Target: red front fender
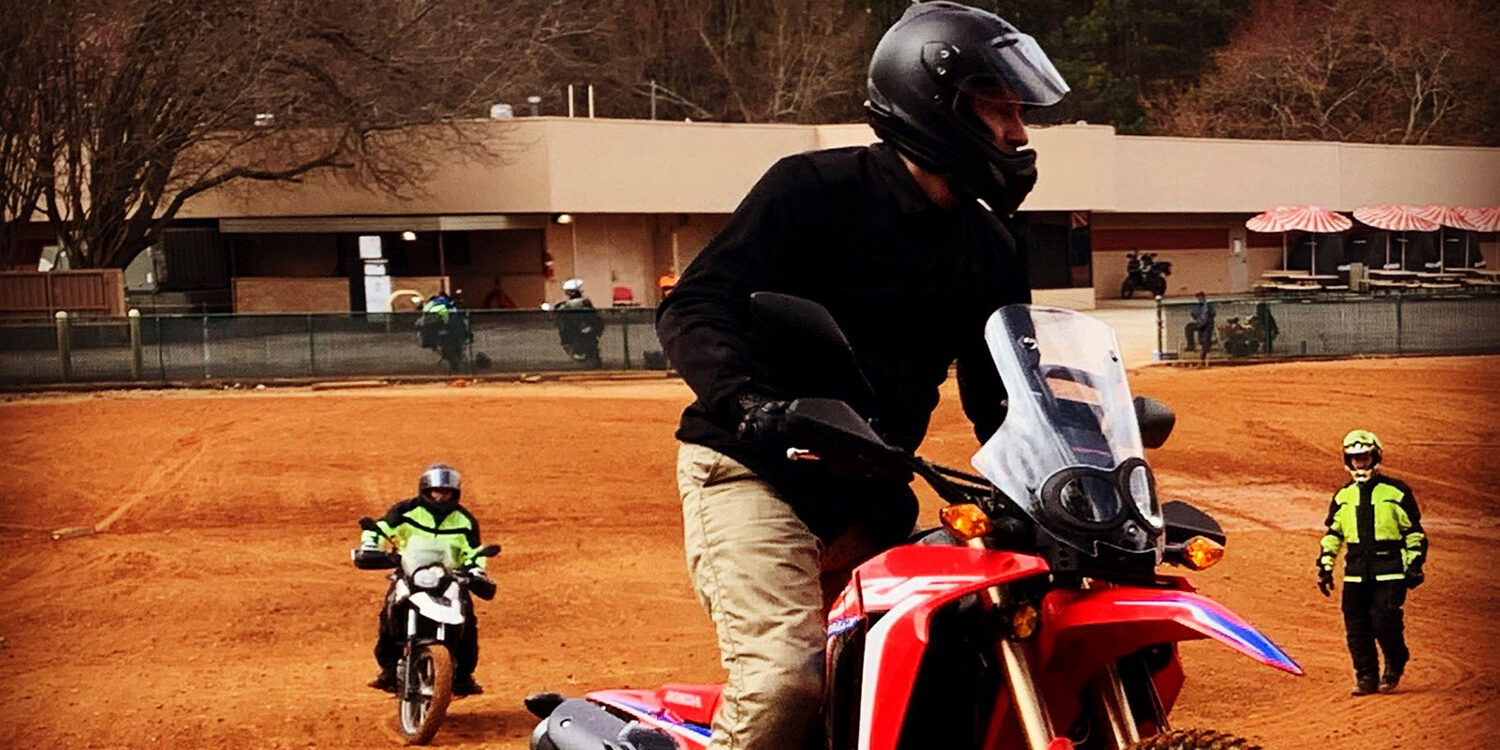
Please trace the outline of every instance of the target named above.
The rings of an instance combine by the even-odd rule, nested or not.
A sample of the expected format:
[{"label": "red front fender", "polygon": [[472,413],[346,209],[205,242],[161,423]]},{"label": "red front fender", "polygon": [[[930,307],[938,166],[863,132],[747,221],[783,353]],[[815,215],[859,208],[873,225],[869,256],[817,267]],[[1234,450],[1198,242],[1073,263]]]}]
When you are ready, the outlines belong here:
[{"label": "red front fender", "polygon": [[1203,638],[1212,638],[1262,663],[1298,676],[1304,672],[1294,660],[1246,621],[1218,603],[1188,590],[1186,582],[1178,579],[1179,588],[1165,589],[1122,587],[1051,591],[1044,599],[1038,645],[1041,661],[1049,669],[1101,664],[1150,645]]}]

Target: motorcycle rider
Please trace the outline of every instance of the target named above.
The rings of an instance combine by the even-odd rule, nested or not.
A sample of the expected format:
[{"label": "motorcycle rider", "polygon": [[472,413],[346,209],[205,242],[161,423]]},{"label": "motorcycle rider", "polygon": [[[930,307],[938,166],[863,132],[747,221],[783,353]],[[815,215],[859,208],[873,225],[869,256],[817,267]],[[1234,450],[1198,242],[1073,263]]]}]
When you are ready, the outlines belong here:
[{"label": "motorcycle rider", "polygon": [[438,291],[422,305],[418,326],[421,346],[438,352],[452,369],[457,369],[461,359],[463,347],[473,339],[466,315],[461,314],[456,300],[444,291]]},{"label": "motorcycle rider", "polygon": [[821,702],[826,603],[841,589],[851,567],[908,536],[918,507],[906,479],[837,477],[808,462],[787,462],[784,416],[790,400],[806,394],[817,373],[751,324],[750,294],[759,290],[792,294],[824,304],[846,334],[877,396],[873,403],[853,403],[891,443],[913,450],[922,440],[950,365],[957,359],[962,403],[981,441],[1002,421],[1004,391],[982,336],[990,313],[1006,304],[1030,301],[1024,237],[1013,214],[1036,182],[1035,159],[1021,117],[1024,110],[1058,103],[1068,88],[1034,40],[992,13],[949,2],[914,3],[880,41],[870,63],[866,109],[881,143],[784,157],[768,170],[659,306],[657,329],[666,353],[697,396],[680,419],[678,469],[688,570],[700,602],[715,624],[727,683],[713,723],[711,748],[795,750],[814,735]]},{"label": "motorcycle rider", "polygon": [[583,279],[575,277],[566,280],[561,286],[567,298],[553,307],[558,316],[559,337],[563,346],[570,355],[594,369],[602,368],[598,342],[604,328],[603,318],[589,299],[583,293]]},{"label": "motorcycle rider", "polygon": [[[433,463],[419,476],[417,496],[395,503],[377,523],[386,536],[397,540],[398,547],[414,536],[431,537],[445,541],[451,546],[456,561],[470,577],[486,577],[487,558],[475,556],[481,547],[478,521],[461,504],[461,474],[446,463]],[[404,607],[394,604],[395,581],[394,576],[380,615],[377,643],[374,652],[381,671],[369,686],[393,693],[397,688],[396,668],[403,650]],[[453,693],[460,696],[482,693],[484,689],[472,679],[478,658],[477,619],[470,599],[464,608],[467,614],[462,637],[453,648],[454,664]],[[381,549],[381,537],[372,531],[363,531],[361,541],[361,549]]]},{"label": "motorcycle rider", "polygon": [[[1318,585],[1325,598],[1333,591],[1333,564],[1341,546],[1347,544],[1342,602],[1347,641],[1357,680],[1352,695],[1360,696],[1395,690],[1410,656],[1404,640],[1402,607],[1408,590],[1421,586],[1428,545],[1416,501],[1409,485],[1379,472],[1384,450],[1376,434],[1359,428],[1348,433],[1342,443],[1344,462],[1353,479],[1333,495],[1318,559]],[[1385,671],[1380,674],[1376,643],[1385,656]]]}]

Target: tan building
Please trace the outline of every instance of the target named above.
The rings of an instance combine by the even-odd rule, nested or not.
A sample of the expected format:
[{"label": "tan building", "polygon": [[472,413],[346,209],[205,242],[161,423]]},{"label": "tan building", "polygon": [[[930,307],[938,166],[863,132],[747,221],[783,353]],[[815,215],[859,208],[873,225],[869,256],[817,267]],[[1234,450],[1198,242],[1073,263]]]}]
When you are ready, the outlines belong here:
[{"label": "tan building", "polygon": [[[443,157],[417,197],[403,200],[356,188],[331,177],[314,177],[301,184],[240,186],[193,199],[178,222],[202,247],[222,247],[223,277],[242,280],[240,308],[362,309],[360,235],[379,235],[392,277],[417,279],[450,278],[470,306],[480,306],[497,282],[506,299],[525,308],[559,297],[562,280],[579,275],[597,305],[625,295],[640,305],[657,302],[657,277],[680,271],[699,252],[759,176],[779,157],[807,150],[869,143],[874,133],[864,125],[747,125],[543,117],[485,123],[502,158],[487,160],[459,154]],[[1312,203],[1342,211],[1377,203],[1488,205],[1500,203],[1500,149],[1392,146],[1120,136],[1110,127],[1079,124],[1032,130],[1042,178],[1024,207],[1034,222],[1033,281],[1044,301],[1090,308],[1094,300],[1118,296],[1128,250],[1154,251],[1174,264],[1168,295],[1248,293],[1265,271],[1281,264],[1282,237],[1246,234],[1244,219],[1275,205]],[[1500,262],[1494,235],[1469,237],[1494,269]]]}]

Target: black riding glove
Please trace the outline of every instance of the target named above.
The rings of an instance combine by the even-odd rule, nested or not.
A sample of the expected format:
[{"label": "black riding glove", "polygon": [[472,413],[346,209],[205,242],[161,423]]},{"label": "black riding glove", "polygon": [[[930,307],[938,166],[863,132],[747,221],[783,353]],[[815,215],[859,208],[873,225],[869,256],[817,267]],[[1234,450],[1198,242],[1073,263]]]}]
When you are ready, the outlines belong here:
[{"label": "black riding glove", "polygon": [[1425,579],[1424,572],[1420,566],[1413,566],[1405,573],[1405,585],[1408,590],[1414,589],[1421,585]]},{"label": "black riding glove", "polygon": [[1318,571],[1318,587],[1323,596],[1329,597],[1334,589],[1333,573],[1331,569],[1320,567]]},{"label": "black riding glove", "polygon": [[748,393],[739,397],[737,403],[739,418],[737,429],[737,435],[741,441],[761,446],[772,447],[784,436],[786,429],[786,413],[790,403],[785,400],[774,399],[758,393]]}]

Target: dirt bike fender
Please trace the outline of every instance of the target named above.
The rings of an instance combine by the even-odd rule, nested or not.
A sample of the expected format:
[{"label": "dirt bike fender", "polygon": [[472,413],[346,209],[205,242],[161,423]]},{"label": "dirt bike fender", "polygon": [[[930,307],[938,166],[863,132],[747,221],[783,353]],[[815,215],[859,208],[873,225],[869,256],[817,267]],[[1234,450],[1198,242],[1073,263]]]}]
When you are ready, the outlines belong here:
[{"label": "dirt bike fender", "polygon": [[[600,724],[594,731],[597,745],[576,745],[580,749],[603,750],[607,747],[627,747],[648,750],[659,747],[675,750],[702,750],[707,747],[711,734],[709,726],[686,721],[675,715],[660,699],[656,691],[620,689],[589,692],[587,701],[566,701],[548,718],[553,722],[565,708],[578,703],[588,703],[594,711],[605,711],[598,704],[604,704],[613,709],[612,718],[622,714],[630,716],[636,728],[631,745],[622,745],[619,738],[628,725],[617,717],[615,725]],[[557,750],[571,750],[572,746],[559,744]],[[617,744],[607,746],[598,741],[606,739]],[[674,744],[664,746],[661,742],[669,742]],[[575,707],[577,711],[586,711],[581,707]],[[654,733],[659,739],[651,737]]]},{"label": "dirt bike fender", "polygon": [[462,601],[456,584],[450,586],[441,598],[434,596],[431,592],[421,591],[411,594],[407,601],[423,616],[436,622],[451,625],[461,625],[464,621]]},{"label": "dirt bike fender", "polygon": [[584,699],[570,699],[559,704],[533,731],[530,746],[533,750],[698,750],[705,746],[707,738],[696,744],[684,744],[673,737],[638,720],[626,721],[593,701]]},{"label": "dirt bike fender", "polygon": [[1232,611],[1214,601],[1189,590],[1184,581],[1175,589],[1120,587],[1052,591],[1044,598],[1038,646],[1043,665],[1049,665],[1053,658],[1064,654],[1069,662],[1082,665],[1096,660],[1100,665],[1150,645],[1205,638],[1215,640],[1263,664],[1299,676],[1304,673],[1300,666],[1272,641]]},{"label": "dirt bike fender", "polygon": [[868,631],[861,680],[859,743],[860,750],[893,750],[901,735],[901,727],[930,634],[931,617],[944,605],[992,586],[1047,573],[1047,563],[1039,557],[1011,552],[938,545],[908,545],[890,549],[858,567],[851,585],[858,586],[857,596],[844,595],[846,606],[853,601],[862,612],[886,612]]}]

